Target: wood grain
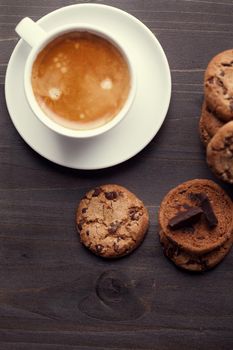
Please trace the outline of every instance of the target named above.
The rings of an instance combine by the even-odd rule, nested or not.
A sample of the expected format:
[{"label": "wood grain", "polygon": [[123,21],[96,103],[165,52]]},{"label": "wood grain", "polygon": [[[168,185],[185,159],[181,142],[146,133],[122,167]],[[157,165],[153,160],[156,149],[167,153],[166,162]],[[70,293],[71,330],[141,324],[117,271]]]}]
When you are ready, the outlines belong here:
[{"label": "wood grain", "polygon": [[[175,268],[163,255],[158,239],[157,213],[161,200],[169,189],[186,180],[193,178],[214,178],[206,165],[204,151],[198,138],[198,120],[203,97],[203,74],[210,57],[221,51],[232,47],[233,21],[233,0],[127,0],[83,1],[108,4],[118,7],[137,17],[151,29],[160,41],[167,55],[171,69],[173,85],[172,99],[167,118],[161,130],[151,143],[138,155],[125,163],[110,169],[95,171],[76,171],[60,167],[40,157],[25,144],[12,125],[5,105],[4,86],[5,72],[10,55],[18,39],[13,28],[22,17],[29,16],[36,20],[53,10],[80,1],[64,0],[0,0],[0,206],[0,350],[23,350],[124,349],[195,350],[199,349],[226,350],[233,348],[233,257],[232,253],[214,270],[202,275],[189,274]],[[107,261],[97,258],[80,245],[75,228],[74,218],[76,205],[87,190],[104,183],[117,183],[127,187],[138,195],[145,203],[149,211],[151,224],[146,238],[141,247],[128,257],[115,261]],[[231,187],[223,185],[229,194],[233,194]]]}]

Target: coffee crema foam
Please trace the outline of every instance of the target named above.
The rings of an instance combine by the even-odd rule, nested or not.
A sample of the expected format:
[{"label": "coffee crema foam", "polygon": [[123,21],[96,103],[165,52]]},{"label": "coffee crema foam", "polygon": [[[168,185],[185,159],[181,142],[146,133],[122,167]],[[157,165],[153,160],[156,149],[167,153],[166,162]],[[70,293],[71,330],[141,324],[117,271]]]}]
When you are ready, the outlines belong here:
[{"label": "coffee crema foam", "polygon": [[104,125],[116,116],[124,105],[128,97],[130,88],[130,75],[128,65],[122,54],[115,46],[105,39],[87,31],[81,32],[76,31],[65,34],[51,41],[38,55],[32,67],[32,88],[37,101],[44,113],[53,120],[67,128],[83,130],[95,128]]}]

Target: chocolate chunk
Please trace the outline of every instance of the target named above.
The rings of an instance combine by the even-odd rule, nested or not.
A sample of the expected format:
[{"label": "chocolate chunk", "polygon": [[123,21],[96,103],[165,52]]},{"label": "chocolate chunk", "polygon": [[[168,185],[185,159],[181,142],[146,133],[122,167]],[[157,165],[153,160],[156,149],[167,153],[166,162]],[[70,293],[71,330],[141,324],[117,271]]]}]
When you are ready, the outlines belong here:
[{"label": "chocolate chunk", "polygon": [[211,204],[209,200],[209,199],[206,194],[202,193],[199,194],[200,202],[200,206],[202,209],[204,213],[206,219],[210,228],[217,226],[218,222],[218,220],[214,212]]},{"label": "chocolate chunk", "polygon": [[209,78],[208,81],[211,85],[212,84],[214,83],[214,77],[213,76]]},{"label": "chocolate chunk", "polygon": [[138,221],[139,219],[139,214],[137,213],[135,213],[130,216],[130,217],[132,221]]},{"label": "chocolate chunk", "polygon": [[224,85],[222,81],[217,77],[216,80],[217,85],[221,87],[222,89]]},{"label": "chocolate chunk", "polygon": [[77,226],[80,232],[82,229],[82,227],[85,221],[84,220],[80,220]]},{"label": "chocolate chunk", "polygon": [[92,192],[92,197],[96,197],[100,195],[99,194],[103,191],[102,190],[101,188],[95,188],[93,194]]},{"label": "chocolate chunk", "polygon": [[132,207],[130,208],[129,209],[129,214],[131,215],[137,212],[137,208],[136,207]]},{"label": "chocolate chunk", "polygon": [[83,208],[82,211],[82,213],[86,213],[87,209],[88,208]]},{"label": "chocolate chunk", "polygon": [[200,206],[204,213],[206,219],[210,228],[217,226],[218,222],[217,218],[214,212],[210,202],[209,199],[205,193],[195,193],[197,194],[191,193],[189,197],[193,199],[192,200],[198,201],[198,205]]},{"label": "chocolate chunk", "polygon": [[198,220],[203,211],[200,207],[192,207],[184,211],[178,212],[174,217],[170,219],[168,224],[171,229],[176,229],[184,227]]},{"label": "chocolate chunk", "polygon": [[177,256],[180,254],[180,250],[179,247],[175,246],[169,246],[165,248],[165,251],[166,255],[170,258],[174,258],[172,257]]},{"label": "chocolate chunk", "polygon": [[205,193],[201,192],[197,193],[192,193],[192,198],[199,202],[200,205],[201,203],[207,196]]},{"label": "chocolate chunk", "polygon": [[138,207],[131,207],[129,210],[129,215],[131,220],[133,221],[137,221],[139,220],[140,212],[139,213],[140,208]]},{"label": "chocolate chunk", "polygon": [[198,258],[194,259],[190,259],[185,263],[188,265],[200,265],[201,267],[201,271],[206,271],[204,270],[208,269],[208,265],[207,261],[201,259],[201,258]]},{"label": "chocolate chunk", "polygon": [[108,227],[108,232],[111,234],[117,233],[116,232],[120,225],[119,223],[111,223],[109,229]]},{"label": "chocolate chunk", "polygon": [[106,199],[111,200],[112,200],[116,199],[118,195],[117,192],[113,191],[111,192],[105,192],[105,195]]},{"label": "chocolate chunk", "polygon": [[90,233],[88,229],[86,232],[87,237],[88,235],[89,237],[89,233]]},{"label": "chocolate chunk", "polygon": [[192,193],[192,191],[189,195],[190,200],[193,201],[200,203],[201,201],[201,196],[200,198],[201,193]]},{"label": "chocolate chunk", "polygon": [[220,64],[224,67],[231,67],[232,64],[228,62],[224,62]]},{"label": "chocolate chunk", "polygon": [[96,252],[99,253],[103,250],[104,246],[103,248],[103,245],[99,244],[97,245],[95,245]]}]

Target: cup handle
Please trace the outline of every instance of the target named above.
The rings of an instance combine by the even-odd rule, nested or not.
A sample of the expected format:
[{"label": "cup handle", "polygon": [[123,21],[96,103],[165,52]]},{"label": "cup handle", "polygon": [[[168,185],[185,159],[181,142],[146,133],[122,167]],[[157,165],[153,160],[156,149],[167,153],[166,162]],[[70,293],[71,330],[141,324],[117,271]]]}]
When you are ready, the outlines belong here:
[{"label": "cup handle", "polygon": [[19,23],[16,27],[15,29],[16,33],[32,47],[36,46],[43,40],[44,40],[47,34],[39,25],[28,17],[24,17]]}]

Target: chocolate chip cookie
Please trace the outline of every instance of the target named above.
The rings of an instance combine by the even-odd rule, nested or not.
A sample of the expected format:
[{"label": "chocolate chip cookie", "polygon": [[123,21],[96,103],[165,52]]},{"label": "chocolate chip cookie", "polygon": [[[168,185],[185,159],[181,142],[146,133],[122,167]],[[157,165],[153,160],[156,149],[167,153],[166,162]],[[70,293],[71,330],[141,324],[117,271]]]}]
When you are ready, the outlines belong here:
[{"label": "chocolate chip cookie", "polygon": [[233,183],[233,120],[223,126],[215,135],[209,143],[207,150],[207,162],[210,167],[217,177],[224,181],[229,183]]},{"label": "chocolate chip cookie", "polygon": [[122,186],[110,184],[104,185],[89,191],[81,201],[78,207],[76,217],[77,228],[80,234],[81,242],[95,254],[107,258],[114,258],[126,255],[133,251],[142,241],[147,231],[149,223],[149,218],[147,210],[142,201],[138,199],[135,195]]},{"label": "chocolate chip cookie", "polygon": [[233,228],[232,201],[223,190],[216,184],[209,180],[199,179],[195,179],[186,182],[173,189],[166,195],[161,204],[159,211],[159,222],[161,230],[166,238],[176,246],[183,250],[190,255],[194,254],[199,256],[210,252],[220,247],[231,237]]},{"label": "chocolate chip cookie", "polygon": [[233,50],[227,50],[216,55],[209,63],[205,73],[205,80],[204,84],[205,96],[208,107],[218,116],[218,118],[225,122],[229,121],[233,119]]},{"label": "chocolate chip cookie", "polygon": [[164,250],[164,254],[177,266],[190,271],[197,272],[201,272],[212,268],[222,261],[227,254],[230,250],[232,246],[232,237],[229,239],[219,247],[215,249],[208,253],[201,255],[197,255],[188,253],[177,246],[167,239],[162,231],[159,233],[160,237],[160,241],[162,245]]},{"label": "chocolate chip cookie", "polygon": [[199,123],[199,131],[201,140],[205,147],[207,145],[211,139],[216,133],[225,123],[215,116],[210,110],[206,104],[204,100],[202,107],[201,115]]}]

